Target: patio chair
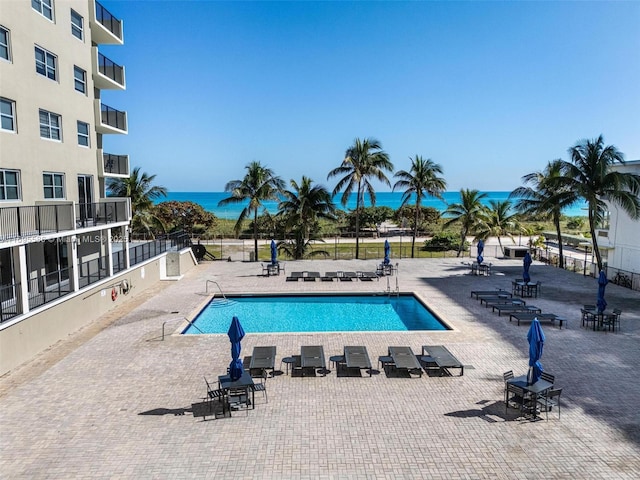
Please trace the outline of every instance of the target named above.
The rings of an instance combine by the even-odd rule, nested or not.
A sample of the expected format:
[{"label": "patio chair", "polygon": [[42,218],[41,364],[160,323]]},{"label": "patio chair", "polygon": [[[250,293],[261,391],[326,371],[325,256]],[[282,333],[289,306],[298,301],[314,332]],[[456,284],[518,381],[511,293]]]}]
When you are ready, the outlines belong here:
[{"label": "patio chair", "polygon": [[250,388],[252,388],[254,392],[262,392],[265,399],[265,403],[268,403],[268,399],[266,387],[266,384],[268,376],[266,370],[262,370],[261,375],[257,379],[259,380],[254,380],[254,385]]},{"label": "patio chair", "polygon": [[560,399],[562,391],[562,387],[558,389],[553,389],[549,390],[546,394],[538,399],[537,405],[540,409],[545,411],[546,415],[546,419],[548,422],[548,412],[555,406],[557,406],[558,414],[558,419],[560,419]]},{"label": "patio chair", "polygon": [[552,384],[552,386],[555,382],[555,375],[542,371],[541,374],[540,378]]},{"label": "patio chair", "polygon": [[210,411],[213,411],[212,407],[214,401],[218,401],[222,403],[223,409],[223,413],[225,412],[227,404],[225,400],[225,391],[221,389],[212,389],[206,377],[203,377],[205,381],[207,390],[207,396],[203,400],[209,401]]},{"label": "patio chair", "polygon": [[514,374],[512,370],[503,373],[504,386],[504,390],[505,404],[507,401],[507,389],[508,381],[514,378]]},{"label": "patio chair", "polygon": [[508,383],[506,385],[505,410],[505,414],[507,413],[509,407],[517,408],[521,413],[526,413],[528,407],[527,402],[527,396],[525,390],[519,386]]},{"label": "patio chair", "polygon": [[239,410],[244,410],[248,416],[249,405],[251,404],[248,393],[248,388],[229,388],[227,395],[227,401],[230,412],[232,409]]},{"label": "patio chair", "polygon": [[618,331],[620,328],[620,317],[622,312],[621,309],[616,308],[614,309],[613,310],[613,322],[612,327],[613,325],[613,331],[615,331],[617,325]]}]

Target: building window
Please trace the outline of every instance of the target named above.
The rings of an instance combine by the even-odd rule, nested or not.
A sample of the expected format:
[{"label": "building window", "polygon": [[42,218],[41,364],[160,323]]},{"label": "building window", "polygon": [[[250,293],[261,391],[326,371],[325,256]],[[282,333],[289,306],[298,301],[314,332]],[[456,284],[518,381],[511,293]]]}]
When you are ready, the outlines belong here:
[{"label": "building window", "polygon": [[77,121],[78,144],[82,146],[89,146],[89,124],[81,121]]},{"label": "building window", "polygon": [[0,127],[3,130],[15,132],[16,131],[15,110],[15,102],[11,100],[4,98],[0,98],[0,118],[1,122]]},{"label": "building window", "polygon": [[39,110],[40,134],[41,138],[44,138],[54,140],[61,141],[61,119],[60,115],[44,110]]},{"label": "building window", "polygon": [[57,79],[56,71],[57,69],[57,57],[53,54],[41,48],[36,46],[35,48],[35,52],[36,72],[53,80]]},{"label": "building window", "polygon": [[9,30],[1,26],[0,27],[0,58],[9,61],[11,60],[10,55],[10,41]]},{"label": "building window", "polygon": [[84,29],[83,24],[83,17],[71,8],[71,34],[81,40],[83,40]]},{"label": "building window", "polygon": [[37,11],[49,20],[53,20],[53,0],[31,0],[32,8]]},{"label": "building window", "polygon": [[19,171],[16,170],[0,169],[0,200],[20,200],[19,177]]},{"label": "building window", "polygon": [[75,90],[82,93],[86,93],[86,71],[74,65],[74,84]]},{"label": "building window", "polygon": [[58,173],[43,173],[44,199],[64,199],[64,174]]}]

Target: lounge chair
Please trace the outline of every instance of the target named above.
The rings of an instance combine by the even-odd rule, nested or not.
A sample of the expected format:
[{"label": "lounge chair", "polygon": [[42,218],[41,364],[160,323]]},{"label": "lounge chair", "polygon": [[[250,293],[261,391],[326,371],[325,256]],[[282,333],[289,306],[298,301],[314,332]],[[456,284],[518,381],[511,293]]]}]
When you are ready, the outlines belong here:
[{"label": "lounge chair", "polygon": [[358,271],[356,273],[358,277],[361,281],[366,281],[379,280],[380,277],[375,273],[377,272],[368,272]]},{"label": "lounge chair", "polygon": [[354,278],[357,278],[357,274],[354,272],[338,272],[338,277],[340,281],[353,281]]},{"label": "lounge chair", "polygon": [[390,346],[388,349],[388,355],[392,358],[395,369],[400,370],[405,370],[410,374],[417,374],[422,376],[422,368],[411,348],[407,346],[399,347],[394,347]]},{"label": "lounge chair", "polygon": [[510,297],[512,296],[511,292],[501,289],[495,289],[493,290],[485,290],[471,291],[471,298],[475,297],[476,299],[480,299],[480,297],[484,296],[488,296],[507,295]]},{"label": "lounge chair", "polygon": [[514,312],[510,314],[510,322],[514,319],[516,319],[519,326],[521,322],[531,322],[536,317],[541,323],[548,322],[553,324],[558,320],[560,330],[561,329],[566,319],[561,318],[554,314],[550,313],[540,313],[518,312]]},{"label": "lounge chair", "polygon": [[303,281],[315,281],[320,278],[320,272],[310,271],[308,272],[304,272],[307,274],[303,276]]},{"label": "lounge chair", "polygon": [[289,276],[287,278],[286,276],[286,281],[297,281],[301,278],[303,278],[303,272],[291,272]]},{"label": "lounge chair", "polygon": [[506,304],[499,304],[497,305],[493,305],[492,310],[493,312],[498,311],[499,317],[503,313],[523,312],[536,313],[541,313],[541,309],[536,306],[531,306],[512,304],[504,305]]},{"label": "lounge chair", "polygon": [[262,373],[270,370],[272,377],[275,369],[276,346],[257,346],[254,347],[249,366],[250,375],[253,377],[261,377]]},{"label": "lounge chair", "polygon": [[370,377],[372,374],[372,367],[370,359],[367,350],[365,346],[344,346],[344,360],[347,368],[368,369]]},{"label": "lounge chair", "polygon": [[485,307],[491,307],[495,305],[526,305],[526,301],[519,299],[508,298],[506,297],[502,298],[492,297],[488,297],[484,298],[481,298],[481,305],[484,301]]},{"label": "lounge chair", "polygon": [[435,346],[422,346],[423,361],[428,364],[433,362],[438,368],[441,376],[445,373],[451,374],[448,369],[453,368],[460,369],[460,376],[463,376],[464,372],[464,365],[444,346],[439,345]]},{"label": "lounge chair", "polygon": [[336,272],[326,272],[324,276],[321,277],[321,281],[331,281],[331,283],[334,279],[338,278],[338,273]]},{"label": "lounge chair", "polygon": [[323,346],[301,346],[300,366],[303,376],[306,369],[307,371],[312,370],[315,376],[316,369],[320,369],[323,376],[326,376],[327,371]]}]

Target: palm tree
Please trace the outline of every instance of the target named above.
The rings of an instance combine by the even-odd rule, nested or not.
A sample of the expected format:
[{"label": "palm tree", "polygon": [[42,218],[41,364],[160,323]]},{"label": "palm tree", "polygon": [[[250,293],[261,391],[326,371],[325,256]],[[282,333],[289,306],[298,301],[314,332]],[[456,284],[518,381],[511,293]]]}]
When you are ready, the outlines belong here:
[{"label": "palm tree", "polygon": [[151,209],[155,200],[161,197],[166,197],[168,191],[165,187],[153,185],[156,175],[149,175],[145,172],[140,172],[140,167],[135,167],[128,178],[109,179],[107,185],[107,191],[109,196],[118,197],[129,197],[131,202],[132,218],[132,230],[135,232],[141,232],[150,233],[154,224],[162,224],[152,213]]},{"label": "palm tree", "polygon": [[504,249],[501,242],[501,236],[507,236],[513,240],[511,233],[512,228],[519,226],[517,220],[516,213],[512,212],[512,205],[510,201],[502,201],[490,200],[488,209],[481,213],[479,217],[480,221],[476,231],[476,236],[480,238],[485,239],[491,236],[496,236],[502,253],[504,256]]},{"label": "palm tree", "polygon": [[601,134],[597,139],[580,141],[569,150],[571,162],[562,161],[561,165],[563,176],[560,183],[576,193],[577,197],[584,199],[588,205],[588,216],[593,248],[597,261],[598,269],[602,270],[603,265],[595,231],[597,225],[601,223],[607,210],[606,201],[621,207],[632,219],[636,220],[640,218],[640,176],[635,174],[612,171],[610,167],[617,163],[624,164],[624,155],[613,145],[605,146],[603,138]]},{"label": "palm tree", "polygon": [[427,195],[442,199],[442,193],[446,188],[446,181],[437,175],[444,173],[441,165],[437,164],[430,159],[425,160],[420,156],[416,155],[415,158],[411,159],[412,164],[409,172],[401,170],[394,175],[400,179],[394,184],[393,189],[400,188],[404,188],[401,207],[406,205],[414,193],[416,197],[414,229],[413,227],[411,258],[414,258],[415,241],[420,218],[422,200]]},{"label": "palm tree", "polygon": [[365,191],[369,196],[371,205],[375,207],[375,190],[369,179],[375,179],[390,186],[390,182],[383,171],[393,171],[393,166],[387,153],[383,151],[380,142],[372,137],[363,140],[356,138],[353,145],[346,150],[345,157],[340,166],[330,171],[327,178],[342,176],[331,194],[335,196],[340,190],[344,189],[341,198],[341,204],[346,207],[350,195],[355,188],[357,194],[356,209],[356,245],[355,258],[359,259],[359,230],[360,226],[359,217],[363,205]]},{"label": "palm tree", "polygon": [[303,175],[300,185],[294,180],[289,181],[293,190],[283,191],[284,200],[279,203],[279,214],[287,217],[287,223],[288,227],[299,228],[302,232],[302,238],[306,241],[310,240],[310,235],[319,218],[329,219],[333,219],[336,209],[332,199],[331,195],[325,187],[321,185],[317,185],[313,186],[313,180]]},{"label": "palm tree", "polygon": [[460,194],[461,199],[460,203],[455,203],[448,206],[444,214],[452,217],[444,223],[445,227],[457,222],[461,223],[461,239],[457,255],[459,257],[463,249],[466,238],[470,231],[473,231],[479,222],[479,218],[485,208],[481,202],[482,199],[486,198],[487,194],[481,193],[477,190],[461,189]]},{"label": "palm tree", "polygon": [[225,186],[225,192],[231,192],[231,196],[220,201],[217,205],[222,206],[230,204],[242,203],[248,200],[248,204],[241,212],[234,228],[237,236],[241,230],[244,222],[253,213],[254,260],[258,261],[258,212],[260,208],[265,200],[278,200],[278,193],[284,189],[284,183],[279,177],[275,176],[272,170],[262,165],[257,161],[253,161],[245,167],[247,172],[245,176],[242,180],[233,180],[228,182]]},{"label": "palm tree", "polygon": [[519,187],[510,193],[510,198],[518,198],[515,208],[518,212],[527,214],[540,215],[551,220],[555,227],[557,236],[559,252],[559,267],[564,269],[563,246],[560,223],[563,209],[575,202],[576,198],[575,192],[558,184],[558,180],[562,175],[562,160],[558,159],[549,162],[542,172],[534,172],[521,177],[525,186]]}]

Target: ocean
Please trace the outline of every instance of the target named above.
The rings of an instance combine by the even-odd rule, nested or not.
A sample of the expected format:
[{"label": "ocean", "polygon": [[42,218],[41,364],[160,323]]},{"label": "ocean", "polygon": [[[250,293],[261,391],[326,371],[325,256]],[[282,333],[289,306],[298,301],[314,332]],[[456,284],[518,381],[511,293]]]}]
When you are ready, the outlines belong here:
[{"label": "ocean", "polygon": [[[163,201],[190,201],[201,205],[204,209],[213,213],[219,218],[226,219],[237,219],[241,211],[247,204],[235,204],[222,207],[218,206],[219,201],[229,196],[229,192],[168,192],[167,197],[159,199],[156,203]],[[432,207],[442,212],[446,209],[448,204],[460,202],[460,191],[453,191],[443,193],[443,200],[431,197],[426,198],[423,202],[424,206]],[[402,199],[402,192],[376,192],[376,206],[386,206],[395,210],[400,207]],[[482,192],[488,195],[483,201],[487,206],[491,200],[501,201],[508,200],[510,192],[506,191],[496,191],[492,192]],[[580,203],[566,209],[562,212],[568,216],[586,216],[586,204]],[[337,208],[344,210],[351,210],[356,208],[356,195],[352,193],[346,208],[341,205],[339,196],[334,197]],[[266,201],[263,205],[270,214],[277,214],[277,201]],[[371,206],[367,195],[365,197],[365,206]]]}]

